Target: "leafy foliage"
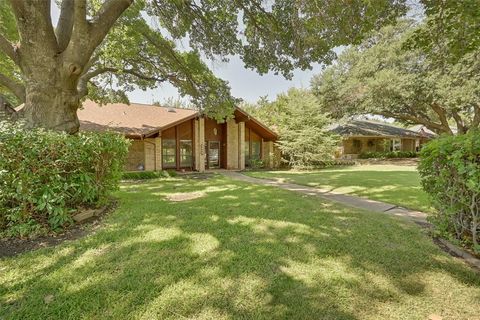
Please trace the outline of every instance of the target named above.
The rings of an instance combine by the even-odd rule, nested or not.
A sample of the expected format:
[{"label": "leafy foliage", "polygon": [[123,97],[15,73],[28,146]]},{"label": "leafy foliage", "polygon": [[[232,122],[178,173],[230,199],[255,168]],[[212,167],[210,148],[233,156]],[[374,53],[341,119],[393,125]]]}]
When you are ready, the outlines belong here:
[{"label": "leafy foliage", "polygon": [[312,80],[313,90],[318,97],[324,110],[337,117],[365,114],[375,114],[394,118],[404,124],[422,124],[436,133],[453,133],[450,127],[453,122],[461,134],[480,125],[480,62],[478,50],[465,55],[455,64],[445,62],[440,64],[438,58],[431,57],[420,49],[404,49],[405,42],[411,37],[418,28],[411,21],[400,21],[397,25],[386,27],[375,33],[360,45],[351,48],[342,53],[336,64],[328,68]]},{"label": "leafy foliage", "polygon": [[318,106],[318,102],[315,96],[307,90],[291,88],[286,94],[280,94],[274,102],[268,102],[264,99],[260,100],[257,107],[251,106],[245,108],[250,112],[264,122],[277,129],[280,136],[278,144],[285,162],[291,166],[297,168],[308,168],[314,166],[322,166],[332,161],[334,152],[338,145],[338,137],[327,130],[331,120],[322,113]]},{"label": "leafy foliage", "polygon": [[480,239],[479,235],[480,229],[480,131],[473,131],[467,134],[458,136],[444,136],[429,143],[422,149],[419,170],[422,180],[422,185],[431,198],[438,213],[431,215],[431,220],[442,234],[450,236],[463,242],[468,245],[473,245],[474,250],[480,253]]},{"label": "leafy foliage", "polygon": [[122,136],[112,133],[83,133],[75,136],[43,130],[26,130],[19,124],[13,125],[2,121],[0,125],[0,202],[0,233],[9,236],[24,236],[37,233],[42,233],[50,230],[57,231],[72,222],[72,215],[78,208],[96,206],[104,203],[111,191],[117,188],[128,149],[128,143]]},{"label": "leafy foliage", "polygon": [[381,158],[379,159],[388,158],[413,158],[418,157],[418,153],[417,152],[409,151],[398,151],[380,152],[376,151],[378,152],[364,152],[358,155],[360,159]]},{"label": "leafy foliage", "polygon": [[476,0],[448,1],[449,0],[422,0],[426,16],[425,23],[419,28],[416,31],[409,40],[406,45],[411,48],[413,47],[420,48],[430,56],[435,58],[441,63],[446,60],[451,64],[455,64],[466,55],[480,49],[480,2]]}]

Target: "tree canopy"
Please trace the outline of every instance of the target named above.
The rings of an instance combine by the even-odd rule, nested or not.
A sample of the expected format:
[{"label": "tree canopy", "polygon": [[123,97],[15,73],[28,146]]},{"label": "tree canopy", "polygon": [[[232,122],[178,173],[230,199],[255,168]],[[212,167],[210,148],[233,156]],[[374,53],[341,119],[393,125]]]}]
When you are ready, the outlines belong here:
[{"label": "tree canopy", "polygon": [[[190,96],[195,104],[213,117],[221,118],[230,113],[237,100],[232,97],[227,83],[214,75],[203,60],[208,59],[226,59],[233,55],[239,55],[247,67],[262,73],[271,71],[290,77],[294,68],[309,69],[311,62],[331,62],[335,56],[332,50],[336,46],[358,43],[366,33],[392,21],[406,11],[405,0],[381,0],[373,2],[362,0],[348,1],[348,5],[336,0],[309,1],[215,0],[205,1],[145,0],[59,0],[60,16],[57,25],[53,26],[50,11],[51,2],[47,0],[27,2],[10,0],[8,4],[4,0],[0,1],[0,60],[5,61],[0,66],[0,88],[14,95],[17,102],[25,102],[24,113],[28,124],[72,132],[78,130],[77,108],[86,96],[97,101],[127,100],[126,92],[139,88],[154,88],[166,81],[177,87],[181,95]],[[178,46],[180,40],[188,44],[186,50]]]},{"label": "tree canopy", "polygon": [[319,112],[319,104],[317,99],[309,90],[292,88],[288,92],[278,95],[275,101],[270,102],[265,99],[261,99],[257,104],[244,106],[245,109],[260,120],[276,129],[279,134],[280,138],[277,143],[282,153],[283,160],[293,167],[298,168],[305,168],[318,166],[322,166],[331,161],[336,149],[338,146],[338,137],[329,131],[329,126],[331,123],[331,119],[327,117],[325,113]]},{"label": "tree canopy", "polygon": [[451,124],[455,124],[460,134],[479,126],[480,118],[480,51],[473,50],[458,58],[456,63],[451,62],[450,56],[441,57],[430,55],[421,48],[405,48],[405,44],[421,29],[426,28],[423,24],[418,26],[412,21],[402,20],[397,24],[383,28],[361,43],[348,49],[340,55],[337,62],[312,79],[312,89],[319,99],[321,108],[337,118],[347,115],[375,114],[394,118],[405,124],[421,124],[438,133],[452,133]]}]

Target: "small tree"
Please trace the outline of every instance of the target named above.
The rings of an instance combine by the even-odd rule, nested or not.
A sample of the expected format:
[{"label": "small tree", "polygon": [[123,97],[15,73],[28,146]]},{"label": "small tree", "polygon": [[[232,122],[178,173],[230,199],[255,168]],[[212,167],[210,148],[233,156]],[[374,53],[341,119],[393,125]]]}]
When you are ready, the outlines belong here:
[{"label": "small tree", "polygon": [[328,127],[330,120],[319,108],[317,99],[312,93],[304,89],[296,89],[292,88],[285,94],[280,94],[275,101],[268,103],[263,99],[257,109],[249,108],[254,115],[273,126],[277,128],[280,138],[278,145],[282,153],[283,160],[291,166],[297,168],[307,168],[315,166],[322,166],[332,161],[335,151],[338,146],[339,140],[337,136],[328,131]]}]

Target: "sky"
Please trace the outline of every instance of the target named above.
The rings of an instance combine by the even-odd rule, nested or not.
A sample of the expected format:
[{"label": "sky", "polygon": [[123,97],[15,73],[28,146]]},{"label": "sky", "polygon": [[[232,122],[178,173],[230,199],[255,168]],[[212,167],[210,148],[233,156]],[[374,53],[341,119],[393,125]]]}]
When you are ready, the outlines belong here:
[{"label": "sky", "polygon": [[[216,76],[229,82],[233,96],[248,102],[255,102],[261,97],[266,95],[269,100],[273,100],[278,94],[286,91],[292,87],[308,87],[311,79],[313,75],[318,74],[321,70],[321,66],[317,64],[313,66],[312,70],[295,70],[293,78],[289,81],[282,76],[269,73],[262,76],[252,70],[245,69],[243,63],[239,57],[234,57],[228,62],[221,62],[207,63]],[[175,88],[169,84],[162,84],[154,90],[137,90],[127,93],[130,102],[145,103],[162,102],[169,98],[180,98]],[[52,20],[54,26],[58,20],[59,12],[58,7],[53,2],[51,10]]]}]

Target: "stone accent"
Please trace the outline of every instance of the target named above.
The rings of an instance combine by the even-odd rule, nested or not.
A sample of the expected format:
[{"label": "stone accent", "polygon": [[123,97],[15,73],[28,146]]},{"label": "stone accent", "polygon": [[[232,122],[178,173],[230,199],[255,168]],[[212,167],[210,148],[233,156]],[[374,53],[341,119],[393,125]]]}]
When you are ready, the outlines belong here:
[{"label": "stone accent", "polygon": [[194,134],[195,156],[194,154],[195,160],[195,170],[201,172],[205,172],[205,121],[203,117],[199,119],[194,121]]},{"label": "stone accent", "polygon": [[245,169],[245,122],[239,122],[238,127],[238,135],[239,149],[238,147],[239,152],[238,159],[239,167],[240,171]]},{"label": "stone accent", "polygon": [[235,122],[236,121],[232,119],[227,121],[226,125],[227,129],[227,169],[238,169],[239,167],[239,129],[238,130],[239,125]]}]

